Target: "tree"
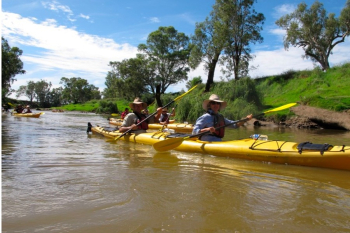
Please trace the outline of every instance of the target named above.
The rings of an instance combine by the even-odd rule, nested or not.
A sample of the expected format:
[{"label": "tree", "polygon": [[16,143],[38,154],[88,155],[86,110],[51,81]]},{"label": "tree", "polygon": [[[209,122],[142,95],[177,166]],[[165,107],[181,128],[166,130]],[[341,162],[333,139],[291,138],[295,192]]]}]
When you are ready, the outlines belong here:
[{"label": "tree", "polygon": [[265,19],[264,15],[261,13],[257,13],[253,7],[256,0],[216,0],[215,6],[213,6],[215,14],[219,21],[218,33],[223,41],[227,42],[224,48],[224,54],[222,55],[221,64],[227,67],[221,71],[228,77],[233,75],[236,80],[248,74],[249,61],[253,59],[249,45],[252,43],[262,43],[263,39],[260,33]]},{"label": "tree", "polygon": [[64,103],[83,103],[92,99],[100,99],[101,97],[99,89],[93,85],[88,83],[88,81],[79,77],[77,79],[76,77],[70,78],[62,77],[60,83],[64,85],[64,88],[62,92],[62,99]]},{"label": "tree", "polygon": [[131,100],[137,96],[141,96],[151,90],[156,91],[152,89],[152,82],[154,75],[153,69],[151,67],[148,59],[146,59],[146,56],[142,54],[137,54],[136,58],[126,59],[120,62],[110,62],[110,66],[112,67],[112,71],[108,72],[105,83],[107,87],[105,90],[106,97],[119,97]]},{"label": "tree", "polygon": [[29,100],[32,103],[35,98],[36,100],[35,85],[36,85],[34,81],[29,81],[26,86],[23,85],[19,87],[19,89],[15,92],[17,92],[16,96],[17,98],[21,96],[26,96]]},{"label": "tree", "polygon": [[330,67],[328,59],[333,49],[336,45],[345,41],[345,37],[349,36],[350,30],[350,0],[347,0],[346,4],[341,13],[341,14],[338,20],[333,12],[327,15],[322,3],[315,1],[313,5],[308,9],[306,3],[300,3],[295,11],[282,17],[276,21],[277,25],[286,30],[286,35],[284,38],[284,45],[285,49],[288,49],[290,45],[303,48],[305,54],[302,56],[308,59],[309,58],[314,62],[320,64],[323,70],[327,70]]},{"label": "tree", "polygon": [[198,84],[201,84],[202,82],[201,76],[197,76],[199,77],[195,77],[188,81],[187,80],[186,87],[188,89],[189,89],[193,87]]},{"label": "tree", "polygon": [[257,0],[216,0],[209,17],[203,23],[197,23],[194,36],[192,36],[192,40],[194,47],[191,52],[190,63],[192,68],[197,67],[200,62],[204,62],[205,69],[209,72],[205,90],[207,93],[214,79],[215,68],[218,63],[226,67],[221,71],[228,77],[234,75],[236,80],[248,73],[249,61],[253,59],[249,45],[251,43],[261,43],[263,39],[260,34],[265,18],[263,14],[257,12],[252,8],[253,4]]},{"label": "tree", "polygon": [[16,47],[10,47],[6,39],[2,37],[2,99],[4,99],[6,95],[10,93],[11,91],[11,84],[17,79],[13,78],[18,74],[24,74],[26,70],[23,70],[23,63],[20,59],[19,57],[21,56],[23,51]]},{"label": "tree", "polygon": [[45,80],[41,80],[35,83],[35,92],[38,103],[40,107],[48,107],[50,106],[49,101],[49,96],[50,90],[52,85],[51,82],[46,82]]},{"label": "tree", "polygon": [[189,37],[184,34],[185,33],[178,32],[174,27],[170,26],[168,27],[159,27],[159,30],[153,32],[148,36],[146,44],[139,44],[138,49],[146,55],[149,62],[149,67],[155,70],[154,71],[153,75],[149,81],[148,85],[150,85],[152,91],[154,89],[158,106],[162,106],[160,98],[160,95],[165,93],[165,92],[170,85],[183,81],[188,79],[187,75],[190,70],[188,63],[191,47]]},{"label": "tree", "polygon": [[213,11],[211,14],[212,18],[207,17],[205,21],[200,23],[196,23],[195,33],[192,37],[192,43],[195,45],[191,51],[190,60],[190,64],[192,68],[196,68],[202,62],[204,62],[204,67],[208,74],[206,85],[205,92],[209,92],[211,84],[215,83],[214,82],[214,77],[215,69],[222,51],[224,47],[224,42],[217,33],[215,25],[218,21],[215,20],[215,15]]}]

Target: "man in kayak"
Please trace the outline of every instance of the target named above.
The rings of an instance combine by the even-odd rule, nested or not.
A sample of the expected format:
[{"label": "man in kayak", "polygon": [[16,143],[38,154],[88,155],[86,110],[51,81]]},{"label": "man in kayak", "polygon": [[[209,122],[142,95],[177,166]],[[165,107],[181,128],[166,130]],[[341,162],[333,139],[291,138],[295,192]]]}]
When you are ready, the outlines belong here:
[{"label": "man in kayak", "polygon": [[[225,126],[215,131],[215,128],[221,126],[235,122],[235,121],[224,118],[225,117],[218,112],[224,109],[228,104],[224,101],[220,100],[219,96],[212,94],[208,100],[204,100],[202,104],[203,109],[206,110],[206,113],[199,117],[196,122],[193,129],[192,134],[196,134],[201,133],[207,131],[211,132],[203,135],[199,140],[206,141],[221,141],[224,136],[225,132]],[[234,128],[237,128],[245,123],[244,120],[243,122],[239,122],[230,126]],[[252,118],[252,114],[246,117],[248,121]]]},{"label": "man in kayak", "polygon": [[[132,129],[133,133],[140,133],[145,132],[148,128],[148,124],[149,122],[153,122],[155,117],[157,119],[161,113],[161,107],[157,109],[157,113],[156,116],[153,116],[146,120],[144,120],[148,117],[146,115],[141,113],[142,110],[147,108],[147,104],[142,101],[138,96],[133,102],[129,104],[129,106],[133,111],[134,112],[128,114],[124,119],[119,130],[119,132],[125,132]],[[138,123],[143,122],[140,124]]]},{"label": "man in kayak", "polygon": [[169,124],[169,121],[171,116],[175,116],[175,108],[173,108],[171,113],[168,113],[168,109],[167,108],[163,108],[162,110],[162,114],[160,115],[159,122],[160,124],[165,125]]}]

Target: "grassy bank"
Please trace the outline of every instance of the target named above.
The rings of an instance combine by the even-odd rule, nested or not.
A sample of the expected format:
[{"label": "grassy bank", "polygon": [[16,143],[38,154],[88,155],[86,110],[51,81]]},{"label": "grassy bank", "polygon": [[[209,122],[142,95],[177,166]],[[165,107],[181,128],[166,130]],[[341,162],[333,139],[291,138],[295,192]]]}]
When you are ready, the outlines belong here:
[{"label": "grassy bank", "polygon": [[[224,100],[228,102],[228,107],[222,113],[230,119],[239,119],[245,116],[249,113],[257,113],[289,103],[297,102],[301,104],[336,111],[342,111],[350,108],[350,63],[342,65],[336,66],[323,73],[318,67],[312,70],[295,71],[291,70],[280,75],[257,78],[258,79],[242,79],[238,82],[232,80],[228,82],[216,82],[210,93],[203,93],[204,88],[204,84],[200,85],[193,91],[176,103],[176,119],[182,121],[184,120],[193,121],[204,112],[201,105],[203,100],[209,97],[211,93],[216,93]],[[72,111],[97,112],[98,113],[107,112],[111,113],[122,112],[130,101],[109,99],[107,100],[96,100],[87,102],[83,104],[72,104],[61,107],[61,109]],[[285,118],[293,114],[288,110],[277,112],[272,116],[281,119]],[[164,94],[163,101],[163,105],[169,102],[175,97]],[[150,108],[151,113],[155,111],[155,105]]]}]

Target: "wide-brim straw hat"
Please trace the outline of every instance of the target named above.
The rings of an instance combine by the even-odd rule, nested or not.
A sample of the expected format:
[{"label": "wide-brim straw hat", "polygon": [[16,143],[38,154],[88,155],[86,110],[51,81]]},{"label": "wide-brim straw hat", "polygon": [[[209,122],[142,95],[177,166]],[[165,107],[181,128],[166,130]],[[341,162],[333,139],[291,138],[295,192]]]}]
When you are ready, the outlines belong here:
[{"label": "wide-brim straw hat", "polygon": [[221,103],[220,111],[221,110],[222,110],[227,107],[227,102],[220,100],[219,96],[215,94],[212,94],[209,98],[209,99],[203,101],[202,105],[203,109],[207,111],[209,103],[212,101],[216,102]]},{"label": "wide-brim straw hat", "polygon": [[147,104],[142,101],[139,97],[136,97],[132,103],[129,103],[129,106],[132,110],[133,108],[133,104],[142,104],[142,109],[146,109],[147,108]]}]

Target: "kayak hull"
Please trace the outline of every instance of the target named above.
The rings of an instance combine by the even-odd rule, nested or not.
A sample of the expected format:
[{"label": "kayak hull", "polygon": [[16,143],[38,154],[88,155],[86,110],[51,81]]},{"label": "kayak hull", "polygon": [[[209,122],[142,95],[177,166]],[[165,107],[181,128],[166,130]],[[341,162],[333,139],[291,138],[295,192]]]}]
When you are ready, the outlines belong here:
[{"label": "kayak hull", "polygon": [[41,113],[13,113],[13,116],[20,117],[24,117],[39,118],[41,114]]},{"label": "kayak hull", "polygon": [[[223,157],[227,157],[239,159],[252,160],[264,162],[268,162],[282,164],[296,165],[344,170],[350,171],[350,146],[334,146],[322,152],[318,150],[305,150],[299,151],[297,142],[276,141],[274,140],[262,141],[249,138],[239,140],[216,142],[208,142],[195,139],[189,139],[185,140],[177,147],[174,150],[192,153],[200,153]],[[165,139],[170,134],[161,132],[156,132],[152,133],[128,134],[120,138],[122,140],[150,145]],[[109,132],[100,127],[93,127],[92,132],[111,138],[116,138],[122,134],[117,131]]]}]

